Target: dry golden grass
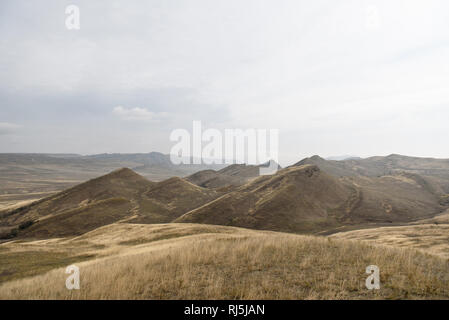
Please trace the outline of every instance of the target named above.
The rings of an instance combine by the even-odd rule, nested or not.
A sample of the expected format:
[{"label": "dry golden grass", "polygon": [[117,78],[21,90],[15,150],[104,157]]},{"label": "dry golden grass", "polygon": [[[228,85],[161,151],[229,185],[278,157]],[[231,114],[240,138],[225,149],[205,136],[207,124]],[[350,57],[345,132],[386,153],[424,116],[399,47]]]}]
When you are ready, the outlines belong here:
[{"label": "dry golden grass", "polygon": [[[13,243],[2,245],[10,251],[36,249],[49,250],[77,247],[98,255],[95,260],[77,263],[81,273],[81,289],[69,291],[65,287],[65,268],[59,268],[38,276],[8,282],[0,285],[0,299],[260,299],[400,299],[449,298],[449,262],[445,259],[428,255],[415,250],[385,247],[351,241],[248,230],[236,228],[188,224],[142,225],[116,224],[98,229],[73,239],[56,239],[31,243]],[[381,290],[370,291],[365,288],[365,268],[372,263],[380,267]]]},{"label": "dry golden grass", "polygon": [[[18,208],[24,206],[28,205],[40,199],[41,198],[31,198],[27,200],[17,200],[12,197],[11,198],[7,200],[2,200],[7,197],[1,196],[0,197],[0,211],[7,210],[13,210]],[[44,193],[42,193],[46,195],[48,194]]]},{"label": "dry golden grass", "polygon": [[[417,249],[429,254],[433,254],[449,260],[449,224],[433,224],[411,225],[395,227],[384,227],[369,229],[365,229],[339,233],[330,236],[335,239],[357,240],[366,241],[377,244],[386,245],[403,248],[412,248]],[[445,217],[438,217],[439,221],[444,221]]]},{"label": "dry golden grass", "polygon": [[[149,244],[157,241],[207,233],[215,234],[240,233],[245,229],[225,228],[217,226],[173,225],[168,224],[154,225],[124,224],[119,223],[99,228],[80,236],[72,238],[57,238],[31,241],[23,240],[17,240],[0,244],[0,283],[13,279],[40,274],[68,264],[94,258],[102,258],[131,253],[140,248],[139,244]],[[153,244],[153,248],[158,247]]]},{"label": "dry golden grass", "polygon": [[445,211],[445,212],[434,217],[429,219],[420,220],[415,222],[410,223],[410,225],[427,224],[437,224],[435,225],[442,224],[449,224],[449,209]]}]

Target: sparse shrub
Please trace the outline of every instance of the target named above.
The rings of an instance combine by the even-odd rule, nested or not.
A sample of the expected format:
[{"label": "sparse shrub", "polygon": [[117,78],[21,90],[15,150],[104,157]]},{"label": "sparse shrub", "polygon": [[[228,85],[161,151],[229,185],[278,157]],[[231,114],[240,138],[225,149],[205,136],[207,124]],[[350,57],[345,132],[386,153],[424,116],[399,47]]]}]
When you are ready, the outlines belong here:
[{"label": "sparse shrub", "polygon": [[0,235],[0,239],[8,239],[15,238],[18,234],[18,230],[19,229],[15,228],[13,229],[12,229],[8,232],[1,234]]},{"label": "sparse shrub", "polygon": [[33,220],[30,220],[26,221],[20,224],[19,226],[19,230],[23,230],[29,227],[34,224],[34,221]]}]

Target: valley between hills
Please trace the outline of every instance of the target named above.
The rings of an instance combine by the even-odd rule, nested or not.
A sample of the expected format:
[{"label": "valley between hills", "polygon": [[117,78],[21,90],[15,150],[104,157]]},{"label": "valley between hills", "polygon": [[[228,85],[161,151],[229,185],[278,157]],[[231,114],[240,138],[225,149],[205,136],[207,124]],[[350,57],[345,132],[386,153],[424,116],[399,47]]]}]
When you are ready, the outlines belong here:
[{"label": "valley between hills", "polygon": [[[74,155],[0,155],[1,180],[0,199],[0,299],[449,299],[449,160],[394,155],[362,159],[326,160],[318,156],[307,158],[272,175],[259,176],[259,166],[238,164],[223,166],[172,167],[168,155],[151,154],[82,156]],[[65,289],[65,267],[74,263],[81,269],[81,290]],[[365,267],[373,264],[380,267],[382,290],[367,291]]]}]

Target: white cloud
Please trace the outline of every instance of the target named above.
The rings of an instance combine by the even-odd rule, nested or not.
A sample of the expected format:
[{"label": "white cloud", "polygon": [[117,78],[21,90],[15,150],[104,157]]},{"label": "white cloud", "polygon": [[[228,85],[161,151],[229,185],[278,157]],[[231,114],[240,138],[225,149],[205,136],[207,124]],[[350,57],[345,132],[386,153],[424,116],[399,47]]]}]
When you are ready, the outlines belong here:
[{"label": "white cloud", "polygon": [[132,121],[158,121],[163,119],[167,117],[169,113],[161,112],[152,112],[144,108],[135,107],[133,108],[127,108],[122,106],[118,106],[113,109],[113,114],[125,120]]},{"label": "white cloud", "polygon": [[0,135],[3,135],[13,133],[22,126],[16,124],[4,122],[0,122]]}]

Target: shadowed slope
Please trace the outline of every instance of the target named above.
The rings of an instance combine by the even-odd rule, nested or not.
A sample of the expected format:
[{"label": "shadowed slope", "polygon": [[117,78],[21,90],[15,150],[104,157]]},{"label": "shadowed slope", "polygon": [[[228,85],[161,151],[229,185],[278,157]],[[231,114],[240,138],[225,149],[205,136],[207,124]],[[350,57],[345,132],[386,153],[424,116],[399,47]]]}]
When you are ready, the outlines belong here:
[{"label": "shadowed slope", "polygon": [[152,187],[154,183],[149,181],[127,168],[123,168],[91,180],[26,206],[7,212],[2,213],[3,217],[1,221],[2,226],[11,227],[34,224],[27,228],[20,228],[20,236],[31,236],[50,237],[82,233],[93,229],[105,224],[116,221],[130,215],[133,206],[132,201],[137,198],[144,192]]},{"label": "shadowed slope", "polygon": [[[370,223],[404,223],[434,216],[444,210],[444,199],[439,194],[438,187],[426,178],[410,172],[399,172],[393,175],[374,177],[358,175],[336,178],[315,165],[306,164],[293,166],[279,171],[276,175],[259,177],[212,202],[186,214],[175,221],[182,222],[208,223],[293,232],[316,232],[326,230],[330,232],[337,227]],[[330,162],[318,157],[313,157],[302,162],[316,161],[330,171],[329,166],[337,165],[341,174],[346,170],[339,161]]]},{"label": "shadowed slope", "polygon": [[227,187],[234,187],[242,185],[248,181],[248,177],[233,176],[225,174],[212,170],[205,170],[196,173],[187,177],[186,180],[198,186],[211,189],[215,189]]},{"label": "shadowed slope", "polygon": [[351,220],[355,222],[408,222],[433,216],[443,211],[444,209],[440,202],[440,197],[434,190],[431,184],[425,179],[418,175],[407,173],[400,173],[400,174],[381,176],[383,177],[356,177],[346,180],[348,183],[352,183],[359,192],[358,197],[351,212]]},{"label": "shadowed slope", "polygon": [[186,180],[199,186],[207,188],[220,189],[226,188],[231,189],[236,186],[240,186],[260,176],[260,168],[264,168],[273,163],[278,170],[282,168],[277,163],[271,160],[271,161],[261,165],[232,164],[218,171],[210,170],[206,170],[200,171],[187,177]]},{"label": "shadowed slope", "polygon": [[145,223],[165,223],[170,222],[185,213],[218,197],[217,192],[199,187],[178,177],[171,178],[161,182],[152,182],[147,180],[129,169],[124,168],[95,179],[86,182],[30,205],[10,211],[4,212],[1,225],[4,229],[11,230],[4,237],[9,238],[14,237],[18,233],[20,237],[36,237],[40,238],[78,235],[104,225],[123,220]]},{"label": "shadowed slope", "polygon": [[348,177],[357,176],[378,177],[388,175],[395,175],[405,172],[422,176],[431,183],[437,192],[449,194],[449,159],[439,159],[411,157],[394,154],[384,157],[377,156],[364,159],[351,159],[340,161],[326,160],[318,156],[303,159],[293,166],[300,166],[306,164],[313,164],[318,166],[324,171],[335,176],[343,176]]},{"label": "shadowed slope", "polygon": [[350,202],[346,222],[356,223],[373,222],[385,223],[404,222],[430,217],[440,213],[449,203],[446,203],[446,195],[444,189],[444,176],[436,177],[442,171],[449,172],[448,160],[406,157],[397,155],[392,155],[387,157],[375,157],[364,159],[353,159],[341,161],[326,160],[318,156],[304,159],[292,167],[301,166],[305,164],[313,164],[319,166],[323,171],[336,177],[341,177],[340,180],[353,188],[354,193]]},{"label": "shadowed slope", "polygon": [[4,218],[2,222],[6,221],[9,223],[19,223],[27,220],[38,219],[53,215],[61,211],[78,208],[81,206],[92,204],[98,201],[114,198],[124,198],[129,199],[134,197],[139,193],[144,191],[154,186],[154,183],[146,179],[127,168],[122,168],[100,177],[88,181],[49,197],[20,208],[7,212],[2,213]]},{"label": "shadowed slope", "polygon": [[175,177],[157,183],[141,196],[138,202],[139,206],[139,216],[132,222],[147,223],[159,223],[170,222],[185,213],[217,198],[220,195],[214,191],[199,187],[181,178]]},{"label": "shadowed slope", "polygon": [[300,232],[310,232],[317,228],[335,224],[335,219],[345,202],[351,194],[351,190],[336,179],[322,172],[318,167],[308,165],[300,167],[295,167],[281,170],[274,176],[262,176],[239,188],[235,191],[227,194],[212,202],[190,212],[177,219],[176,222],[186,222],[207,223],[238,226],[252,228]]}]

